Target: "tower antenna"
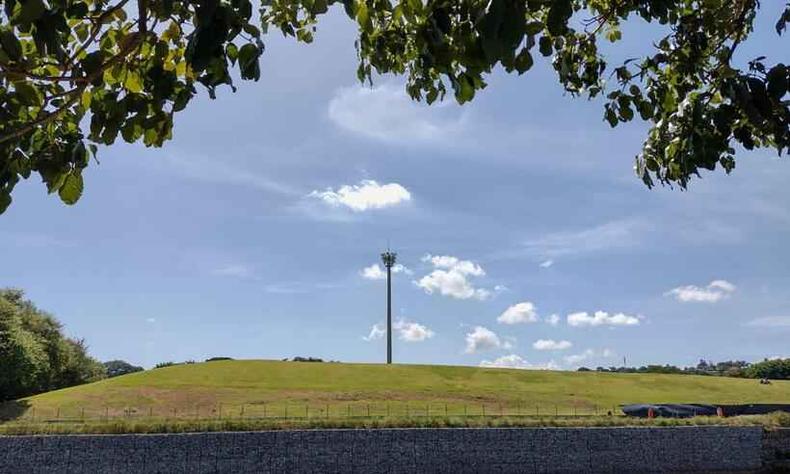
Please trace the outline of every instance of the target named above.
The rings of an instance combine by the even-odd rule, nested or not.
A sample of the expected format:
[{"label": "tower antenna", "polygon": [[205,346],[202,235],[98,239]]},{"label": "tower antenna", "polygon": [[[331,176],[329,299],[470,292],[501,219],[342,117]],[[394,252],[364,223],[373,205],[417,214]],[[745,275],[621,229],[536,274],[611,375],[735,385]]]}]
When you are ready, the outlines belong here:
[{"label": "tower antenna", "polygon": [[381,256],[383,263],[387,270],[387,364],[392,364],[392,325],[391,302],[391,278],[392,268],[395,264],[397,256],[395,252],[390,251],[389,244],[389,238],[388,241],[387,249]]}]

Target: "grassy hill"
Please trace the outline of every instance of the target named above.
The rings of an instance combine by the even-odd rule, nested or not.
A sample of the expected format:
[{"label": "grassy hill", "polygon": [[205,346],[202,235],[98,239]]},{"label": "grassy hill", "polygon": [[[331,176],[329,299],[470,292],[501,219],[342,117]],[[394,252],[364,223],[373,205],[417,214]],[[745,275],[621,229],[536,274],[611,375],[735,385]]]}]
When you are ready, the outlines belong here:
[{"label": "grassy hill", "polygon": [[386,411],[408,416],[452,414],[478,414],[487,413],[560,415],[604,413],[620,403],[654,402],[742,403],[790,403],[790,381],[760,385],[757,380],[681,375],[509,370],[450,366],[313,363],[247,360],[243,361],[220,361],[160,368],[34,396],[18,401],[17,406],[26,416],[71,418],[128,415],[144,415],[164,417],[303,416],[318,417],[378,414]]}]

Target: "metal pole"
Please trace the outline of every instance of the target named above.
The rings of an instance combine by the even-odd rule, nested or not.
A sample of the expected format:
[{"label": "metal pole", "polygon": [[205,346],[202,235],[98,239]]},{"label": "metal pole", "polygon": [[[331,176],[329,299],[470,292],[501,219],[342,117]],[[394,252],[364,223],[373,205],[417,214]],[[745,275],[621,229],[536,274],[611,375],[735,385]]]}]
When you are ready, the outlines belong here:
[{"label": "metal pole", "polygon": [[392,364],[392,329],[391,306],[391,267],[387,264],[387,364]]}]

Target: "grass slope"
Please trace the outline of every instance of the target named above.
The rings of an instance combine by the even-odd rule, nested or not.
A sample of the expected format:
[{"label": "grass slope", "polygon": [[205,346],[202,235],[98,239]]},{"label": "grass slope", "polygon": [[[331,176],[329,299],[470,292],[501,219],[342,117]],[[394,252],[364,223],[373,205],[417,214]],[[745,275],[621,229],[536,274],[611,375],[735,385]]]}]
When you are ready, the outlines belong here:
[{"label": "grass slope", "polygon": [[365,416],[371,405],[375,415],[386,409],[407,416],[441,415],[445,409],[451,415],[487,413],[534,414],[536,410],[542,415],[604,412],[619,404],[644,402],[748,403],[790,403],[790,380],[760,386],[758,380],[679,375],[536,371],[447,366],[314,363],[244,360],[181,365],[147,371],[29,397],[16,403],[27,415],[38,413],[39,418],[51,417],[57,412],[60,417],[86,416],[91,417],[129,413],[165,417],[262,416]]}]

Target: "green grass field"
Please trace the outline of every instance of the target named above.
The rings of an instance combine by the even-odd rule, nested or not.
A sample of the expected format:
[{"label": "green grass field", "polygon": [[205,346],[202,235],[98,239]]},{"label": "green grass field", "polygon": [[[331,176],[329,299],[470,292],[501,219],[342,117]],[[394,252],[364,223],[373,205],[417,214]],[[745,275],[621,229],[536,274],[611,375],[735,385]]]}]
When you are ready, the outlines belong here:
[{"label": "green grass field", "polygon": [[790,381],[779,381],[763,386],[757,380],[699,376],[648,374],[618,374],[587,372],[535,371],[447,366],[314,363],[244,360],[181,365],[147,371],[30,397],[5,406],[5,412],[18,420],[94,420],[132,418],[197,420],[258,418],[285,419],[392,418],[502,416],[574,416],[617,413],[616,405],[627,403],[790,403]]}]

